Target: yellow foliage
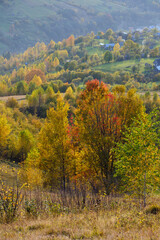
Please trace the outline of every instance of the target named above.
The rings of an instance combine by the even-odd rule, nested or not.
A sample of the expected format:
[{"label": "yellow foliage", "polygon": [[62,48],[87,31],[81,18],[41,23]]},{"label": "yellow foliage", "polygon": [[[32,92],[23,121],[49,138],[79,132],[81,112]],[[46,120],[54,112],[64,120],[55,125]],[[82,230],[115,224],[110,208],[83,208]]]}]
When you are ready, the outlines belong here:
[{"label": "yellow foliage", "polygon": [[27,183],[27,184],[31,189],[37,187],[41,187],[43,183],[42,178],[42,171],[40,169],[40,157],[39,153],[37,149],[33,149],[28,155],[27,159],[25,160],[23,165],[21,165],[21,168],[19,176],[22,182]]},{"label": "yellow foliage", "polygon": [[2,115],[1,117],[0,115],[0,148],[2,148],[6,146],[8,137],[11,131],[11,129],[5,116],[6,115]]},{"label": "yellow foliage", "polygon": [[32,80],[31,82],[36,84],[36,86],[40,86],[42,84],[42,80],[41,80],[40,76],[35,75]]}]

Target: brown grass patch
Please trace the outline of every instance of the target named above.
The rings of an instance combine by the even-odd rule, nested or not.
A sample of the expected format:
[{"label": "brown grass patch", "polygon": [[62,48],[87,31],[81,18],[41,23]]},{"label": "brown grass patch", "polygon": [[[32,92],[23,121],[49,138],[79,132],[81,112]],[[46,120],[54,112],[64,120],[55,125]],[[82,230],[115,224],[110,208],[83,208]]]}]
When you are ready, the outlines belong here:
[{"label": "brown grass patch", "polygon": [[[98,209],[90,210],[86,208],[76,213],[71,212],[69,213],[61,213],[56,215],[46,216],[42,215],[36,219],[26,219],[22,214],[14,223],[5,225],[6,224],[0,224],[0,239],[2,240],[6,239],[9,240],[28,239],[26,240],[53,239],[60,240],[67,239],[71,240],[80,239],[87,239],[122,240],[141,240],[139,239],[148,240],[156,240],[160,239],[160,214],[147,214],[145,209],[140,210],[139,206],[136,202],[132,201],[132,202],[125,199],[117,200],[116,198],[117,203],[115,207],[115,199],[111,199],[113,200],[105,207],[99,207]],[[150,198],[148,203],[148,207],[159,202],[159,197]]]}]

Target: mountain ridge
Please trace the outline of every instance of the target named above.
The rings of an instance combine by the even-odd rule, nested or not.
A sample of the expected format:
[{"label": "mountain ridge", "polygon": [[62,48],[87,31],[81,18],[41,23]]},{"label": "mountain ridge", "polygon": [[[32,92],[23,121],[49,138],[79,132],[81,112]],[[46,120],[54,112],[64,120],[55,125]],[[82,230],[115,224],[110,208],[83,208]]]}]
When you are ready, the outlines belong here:
[{"label": "mountain ridge", "polygon": [[8,51],[15,53],[22,52],[27,48],[34,45],[37,41],[42,42],[49,43],[51,39],[57,42],[69,37],[72,33],[76,36],[84,35],[92,31],[97,32],[98,30],[105,31],[109,28],[113,28],[114,30],[123,29],[127,29],[130,27],[147,26],[154,24],[158,24],[160,19],[159,13],[160,5],[158,1],[154,1],[146,0],[142,2],[139,0],[134,1],[134,3],[130,0],[120,1],[88,0],[87,2],[83,0],[79,2],[75,0],[69,1],[65,0],[61,1],[51,0],[42,0],[38,1],[34,0],[23,1],[17,0],[16,3],[12,0],[4,0],[0,2],[0,22],[2,23],[0,29],[0,52],[1,54]]}]

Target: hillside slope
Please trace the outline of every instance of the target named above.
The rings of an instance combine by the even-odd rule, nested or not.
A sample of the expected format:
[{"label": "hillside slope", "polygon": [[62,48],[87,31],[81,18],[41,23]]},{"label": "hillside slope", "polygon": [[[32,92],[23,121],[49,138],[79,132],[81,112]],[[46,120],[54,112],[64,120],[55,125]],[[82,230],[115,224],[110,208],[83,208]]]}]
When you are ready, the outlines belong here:
[{"label": "hillside slope", "polygon": [[56,41],[62,40],[72,34],[76,36],[85,34],[91,31],[105,30],[110,27],[115,30],[120,29],[125,29],[129,27],[145,26],[150,25],[156,25],[160,19],[159,12],[160,6],[159,1],[143,0],[145,1],[137,0],[133,1],[129,0],[119,0],[121,1],[113,0],[89,0],[87,1],[83,0],[79,1],[73,0],[63,0],[59,1],[55,0],[18,0],[15,2],[12,0],[2,0],[0,3],[0,53],[3,53],[7,51],[16,52],[20,52],[40,41],[47,43],[52,39]]}]

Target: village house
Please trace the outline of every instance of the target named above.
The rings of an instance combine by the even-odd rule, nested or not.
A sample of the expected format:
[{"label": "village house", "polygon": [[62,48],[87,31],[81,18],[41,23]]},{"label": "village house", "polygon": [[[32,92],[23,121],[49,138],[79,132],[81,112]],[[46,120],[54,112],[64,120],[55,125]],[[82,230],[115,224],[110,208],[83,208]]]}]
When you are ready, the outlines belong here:
[{"label": "village house", "polygon": [[111,44],[105,44],[104,47],[105,50],[109,50],[112,51],[115,45],[114,43],[109,43]]},{"label": "village house", "polygon": [[160,71],[160,58],[158,59],[156,59],[153,63],[156,70]]}]

